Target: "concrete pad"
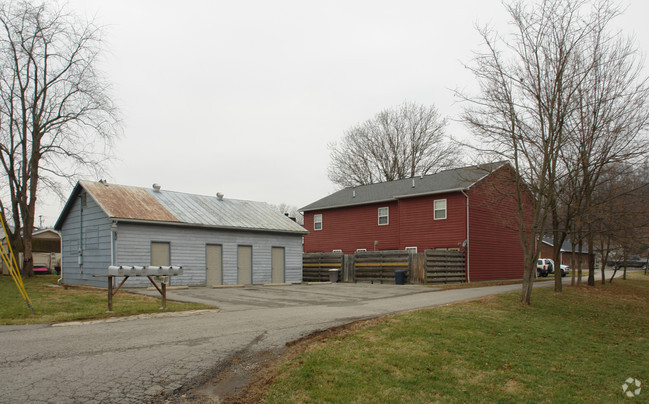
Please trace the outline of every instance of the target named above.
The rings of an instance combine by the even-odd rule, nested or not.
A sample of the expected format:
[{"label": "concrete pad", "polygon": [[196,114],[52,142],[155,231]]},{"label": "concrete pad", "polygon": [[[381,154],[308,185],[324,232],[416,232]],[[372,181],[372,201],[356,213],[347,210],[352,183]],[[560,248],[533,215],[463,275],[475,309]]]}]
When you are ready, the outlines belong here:
[{"label": "concrete pad", "polygon": [[241,284],[237,284],[235,285],[214,285],[210,287],[217,289],[226,288],[242,288],[246,285]]},{"label": "concrete pad", "polygon": [[[172,300],[214,305],[224,311],[242,311],[263,308],[275,308],[320,305],[336,306],[355,305],[365,301],[409,295],[424,292],[435,291],[434,287],[419,285],[400,285],[357,283],[342,283],[318,282],[320,283],[277,285],[271,287],[264,285],[239,285],[235,288],[231,287],[208,288],[204,287],[193,287],[186,290],[167,291],[167,299]],[[130,291],[156,297],[157,292],[131,289]]]}]

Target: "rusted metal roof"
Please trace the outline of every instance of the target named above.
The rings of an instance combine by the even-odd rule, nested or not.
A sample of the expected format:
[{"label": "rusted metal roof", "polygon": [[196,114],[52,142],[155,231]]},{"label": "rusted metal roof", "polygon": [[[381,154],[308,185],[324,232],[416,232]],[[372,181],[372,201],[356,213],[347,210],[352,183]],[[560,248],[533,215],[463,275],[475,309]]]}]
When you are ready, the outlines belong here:
[{"label": "rusted metal roof", "polygon": [[[98,182],[80,181],[70,197],[72,199],[84,188],[110,218],[120,221],[178,224],[199,227],[220,228],[307,234],[305,229],[266,203],[225,198],[221,199],[214,196],[197,195],[163,190],[155,191],[151,189]],[[67,204],[56,226],[60,226],[68,208]]]},{"label": "rusted metal roof", "polygon": [[91,195],[109,217],[123,219],[133,219],[151,221],[180,222],[175,216],[163,206],[143,188],[111,184],[105,184],[98,182],[80,181],[80,185]]}]

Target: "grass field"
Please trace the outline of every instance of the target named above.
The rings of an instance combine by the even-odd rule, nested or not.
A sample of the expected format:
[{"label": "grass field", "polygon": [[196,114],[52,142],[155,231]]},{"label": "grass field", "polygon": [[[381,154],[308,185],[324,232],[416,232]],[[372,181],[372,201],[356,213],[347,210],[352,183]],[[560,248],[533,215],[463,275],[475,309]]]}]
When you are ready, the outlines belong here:
[{"label": "grass field", "polygon": [[[0,276],[0,324],[23,324],[52,323],[76,320],[104,318],[146,313],[156,313],[160,312],[161,303],[159,299],[127,293],[120,291],[113,299],[113,313],[107,313],[107,290],[73,287],[66,289],[57,285],[58,275],[41,275],[24,280],[25,287],[34,309],[34,314],[31,313],[10,276]],[[211,308],[211,306],[167,301],[167,311],[176,311]]]},{"label": "grass field", "polygon": [[[519,305],[519,293],[500,295],[470,302],[392,316],[364,329],[346,332],[310,346],[306,351],[282,366],[280,373],[265,393],[265,401],[272,403],[345,402],[364,403],[467,403],[534,403],[541,402],[564,403],[586,403],[649,402],[649,280],[617,280],[611,285],[591,287],[565,287],[563,293],[554,293],[549,287],[533,291],[533,307]],[[622,386],[630,376],[644,382],[642,394],[632,399],[624,397]]]}]

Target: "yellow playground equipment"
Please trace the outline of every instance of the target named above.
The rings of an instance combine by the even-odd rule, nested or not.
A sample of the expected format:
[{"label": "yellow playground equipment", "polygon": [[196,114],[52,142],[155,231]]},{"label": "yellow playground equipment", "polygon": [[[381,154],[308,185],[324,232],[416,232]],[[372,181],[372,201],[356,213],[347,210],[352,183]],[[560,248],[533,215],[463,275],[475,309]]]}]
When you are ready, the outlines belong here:
[{"label": "yellow playground equipment", "polygon": [[0,242],[0,254],[4,263],[7,267],[27,306],[34,315],[34,310],[30,299],[26,292],[18,266],[8,236],[4,220],[0,219],[7,242],[7,251]]}]

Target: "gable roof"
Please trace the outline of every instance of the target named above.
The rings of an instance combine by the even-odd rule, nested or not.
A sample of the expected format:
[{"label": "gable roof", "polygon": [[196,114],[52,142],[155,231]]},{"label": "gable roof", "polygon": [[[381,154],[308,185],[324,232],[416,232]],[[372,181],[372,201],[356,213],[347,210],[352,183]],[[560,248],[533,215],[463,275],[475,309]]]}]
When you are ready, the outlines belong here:
[{"label": "gable roof", "polygon": [[55,239],[60,239],[60,236],[61,237],[59,232],[53,229],[45,229],[35,230],[32,234],[32,238],[39,238],[48,239],[46,238]]},{"label": "gable roof", "polygon": [[493,163],[446,170],[433,174],[398,180],[345,188],[308,205],[300,209],[303,212],[375,203],[392,201],[403,198],[466,190],[497,169],[507,164],[505,161]]},{"label": "gable roof", "polygon": [[207,196],[162,190],[156,191],[152,189],[99,182],[78,181],[54,228],[60,230],[66,217],[80,193],[85,190],[97,203],[111,220],[125,222],[167,224],[200,227],[307,234],[305,229],[264,202],[229,199],[224,198],[220,200],[215,196]]},{"label": "gable roof", "polygon": [[[573,252],[572,244],[570,240],[566,239],[563,243],[561,247],[560,251],[565,253],[569,253]],[[543,243],[550,246],[554,246],[553,238],[548,236],[544,236],[542,240]],[[588,248],[586,245],[582,245],[581,253],[586,254],[588,253]],[[579,247],[578,244],[575,248],[575,252],[579,253]]]}]

